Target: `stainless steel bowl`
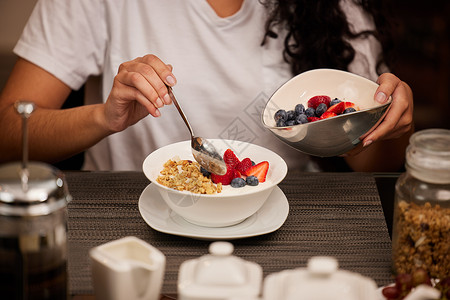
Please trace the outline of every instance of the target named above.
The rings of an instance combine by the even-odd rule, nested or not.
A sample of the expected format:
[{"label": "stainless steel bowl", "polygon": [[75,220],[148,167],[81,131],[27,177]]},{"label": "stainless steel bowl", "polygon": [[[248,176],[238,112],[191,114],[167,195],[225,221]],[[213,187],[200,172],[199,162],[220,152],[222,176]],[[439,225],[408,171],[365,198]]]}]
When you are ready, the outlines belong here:
[{"label": "stainless steel bowl", "polygon": [[[262,114],[262,123],[282,141],[298,150],[311,155],[323,157],[329,157],[343,154],[352,149],[360,142],[360,138],[374,129],[382,120],[390,107],[391,101],[381,104],[374,100],[374,95],[378,86],[375,82],[349,72],[331,69],[316,69],[298,75],[281,86],[271,97],[266,104]],[[315,95],[326,95],[355,103],[360,109],[355,112],[309,123],[283,127],[277,127],[274,118],[275,112],[280,109],[293,110],[296,104],[302,103],[306,109],[308,100]]]}]

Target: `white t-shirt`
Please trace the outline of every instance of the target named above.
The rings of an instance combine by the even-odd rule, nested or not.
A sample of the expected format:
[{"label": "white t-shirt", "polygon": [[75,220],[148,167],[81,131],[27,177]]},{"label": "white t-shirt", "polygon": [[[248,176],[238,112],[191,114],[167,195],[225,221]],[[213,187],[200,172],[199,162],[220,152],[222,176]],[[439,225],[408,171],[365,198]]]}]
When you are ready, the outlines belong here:
[{"label": "white t-shirt", "polygon": [[[261,110],[270,96],[279,86],[292,77],[289,67],[282,58],[283,38],[273,39],[269,38],[265,46],[261,46],[267,10],[256,0],[245,0],[240,10],[230,17],[220,19],[205,0],[105,0],[101,1],[83,0],[39,0],[34,10],[20,40],[14,49],[15,53],[50,72],[73,89],[78,89],[92,76],[102,75],[100,93],[87,93],[86,104],[106,102],[119,66],[123,62],[148,54],[154,54],[173,67],[178,83],[173,89],[197,136],[246,141],[264,146],[280,154],[287,162],[290,168],[299,168],[305,170],[310,166],[308,156],[284,144],[263,127],[260,118]],[[161,109],[162,116],[156,119],[150,115],[122,132],[107,137],[86,152],[84,169],[95,170],[141,170],[143,161],[152,151],[168,144],[189,139],[189,132],[172,104]],[[373,38],[353,42],[357,55],[349,70],[374,80],[377,76],[375,66],[379,46]],[[360,9],[347,0],[342,5],[355,29],[372,28],[372,22],[363,15]],[[88,82],[87,91],[91,90]]]}]

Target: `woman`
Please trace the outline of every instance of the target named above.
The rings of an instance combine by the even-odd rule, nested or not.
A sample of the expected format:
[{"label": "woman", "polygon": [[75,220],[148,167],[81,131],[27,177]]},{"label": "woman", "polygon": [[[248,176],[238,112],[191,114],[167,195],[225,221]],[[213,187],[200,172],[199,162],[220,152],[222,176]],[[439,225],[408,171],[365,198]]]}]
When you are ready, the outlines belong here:
[{"label": "woman", "polygon": [[[14,51],[20,56],[0,97],[1,121],[2,130],[0,134],[2,161],[18,159],[20,145],[19,120],[11,105],[20,98],[34,101],[38,107],[30,120],[30,159],[54,162],[86,150],[85,169],[110,170],[140,170],[143,159],[152,151],[166,144],[188,139],[188,133],[168,97],[166,85],[172,85],[197,135],[212,138],[237,139],[261,144],[281,154],[292,169],[317,170],[307,156],[282,144],[261,126],[257,111],[276,88],[300,71],[316,67],[334,67],[348,70],[375,80],[377,59],[381,49],[375,37],[353,36],[345,27],[357,32],[374,30],[374,24],[364,6],[348,1],[281,2],[279,8],[252,0],[130,1],[120,0],[98,1],[40,0],[37,5]],[[408,86],[392,74],[385,74],[377,79],[381,86],[374,97],[382,102],[389,96],[393,96],[392,108],[383,123],[363,140],[364,150],[357,149],[345,158],[353,170],[366,171],[379,169],[388,170],[400,167],[412,121],[412,94]],[[86,84],[87,94],[84,106],[66,110],[60,109],[71,90]],[[295,17],[321,13],[328,6],[333,11],[312,27],[298,27],[299,21]],[[323,39],[317,44],[304,45],[316,38]],[[318,58],[308,63],[315,52]],[[330,51],[335,44],[342,48]],[[336,33],[329,29],[337,26]]]},{"label": "woman", "polygon": [[[392,27],[389,20],[386,16],[388,11],[383,1],[352,1],[358,6],[348,5],[351,0],[344,1],[334,0],[325,2],[321,1],[310,1],[289,0],[272,2],[268,1],[267,6],[273,11],[266,25],[266,39],[277,35],[271,28],[282,27],[288,31],[284,50],[285,60],[290,63],[293,74],[298,74],[311,69],[320,68],[331,68],[349,71],[375,80],[377,74],[388,72],[387,65],[392,62],[392,43],[390,31]],[[407,84],[399,81],[390,74],[384,74],[383,77],[390,77],[398,83],[398,91],[405,91],[409,98],[402,108],[400,103],[394,102],[399,111],[403,111],[397,123],[393,123],[395,119],[389,119],[381,125],[380,132],[390,131],[383,139],[396,139],[403,135],[401,139],[385,143],[386,149],[380,142],[376,148],[372,147],[372,152],[385,153],[394,150],[388,162],[379,162],[375,159],[366,159],[365,154],[346,160],[351,167],[359,169],[364,164],[363,170],[376,170],[378,162],[382,165],[391,164],[390,170],[398,170],[403,164],[403,154],[409,138],[412,132],[412,114],[413,110],[412,93]],[[367,146],[380,137],[369,135],[364,140],[362,145]],[[377,93],[375,96],[377,101],[384,103],[387,98],[386,93]],[[355,44],[353,41],[362,39],[373,40],[373,43]],[[361,151],[361,147],[345,155],[354,155]],[[326,167],[329,160],[317,160]],[[377,58],[376,62],[371,60],[370,55]],[[383,50],[377,49],[377,42]],[[331,162],[339,164],[339,159]],[[364,14],[370,21],[363,19]],[[371,44],[374,48],[366,48]],[[386,78],[378,78],[380,82]],[[347,168],[341,164],[340,168]],[[369,157],[374,154],[367,153]],[[359,65],[354,61],[360,61]],[[370,57],[361,58],[365,55]]]}]

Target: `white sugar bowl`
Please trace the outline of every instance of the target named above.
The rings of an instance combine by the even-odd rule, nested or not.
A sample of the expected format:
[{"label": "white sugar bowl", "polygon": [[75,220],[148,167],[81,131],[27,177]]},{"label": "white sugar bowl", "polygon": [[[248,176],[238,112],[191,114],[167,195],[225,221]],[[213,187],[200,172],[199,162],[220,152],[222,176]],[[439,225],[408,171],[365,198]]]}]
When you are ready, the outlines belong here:
[{"label": "white sugar bowl", "polygon": [[340,300],[358,300],[362,299],[369,300],[377,300],[377,285],[373,280],[360,274],[338,269],[338,263],[336,259],[331,257],[313,257],[308,261],[307,268],[300,268],[273,273],[267,276],[264,281],[263,292],[263,300],[281,299],[286,300],[300,300],[304,299],[313,300],[323,300],[327,299]]},{"label": "white sugar bowl", "polygon": [[247,261],[232,255],[234,248],[232,244],[228,242],[213,242],[209,248],[209,254],[190,260],[183,262],[180,267],[178,281],[178,300],[223,300],[235,297],[255,298],[259,296],[261,291],[262,277],[262,268],[256,263]]}]

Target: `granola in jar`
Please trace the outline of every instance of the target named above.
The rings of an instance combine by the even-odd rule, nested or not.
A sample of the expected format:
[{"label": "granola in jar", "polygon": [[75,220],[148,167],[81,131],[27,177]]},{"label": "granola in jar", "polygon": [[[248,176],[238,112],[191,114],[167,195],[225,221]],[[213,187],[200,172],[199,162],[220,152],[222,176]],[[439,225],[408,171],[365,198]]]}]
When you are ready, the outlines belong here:
[{"label": "granola in jar", "polygon": [[396,218],[398,229],[395,246],[393,250],[394,266],[398,273],[407,273],[412,274],[416,269],[421,268],[427,270],[430,276],[434,278],[444,278],[449,276],[450,264],[450,208],[443,208],[438,204],[432,205],[428,202],[422,205],[414,203],[409,203],[405,201],[399,201],[397,209]]},{"label": "granola in jar", "polygon": [[406,151],[406,172],[400,175],[396,183],[395,190],[394,218],[393,222],[392,239],[393,271],[395,275],[412,274],[419,269],[425,270],[431,279],[443,280],[450,276],[450,130],[444,129],[426,129],[415,133],[411,136],[409,145]]}]

